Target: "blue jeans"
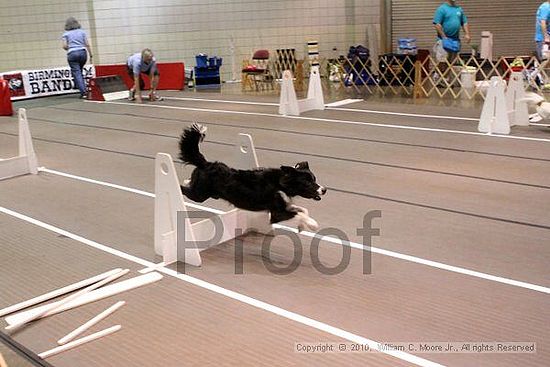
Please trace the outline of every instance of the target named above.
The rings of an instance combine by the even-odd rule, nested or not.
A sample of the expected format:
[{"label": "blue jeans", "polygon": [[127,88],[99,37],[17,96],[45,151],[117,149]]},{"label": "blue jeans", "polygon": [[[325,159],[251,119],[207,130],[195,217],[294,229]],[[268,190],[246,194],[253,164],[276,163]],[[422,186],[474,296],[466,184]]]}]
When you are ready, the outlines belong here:
[{"label": "blue jeans", "polygon": [[72,75],[74,79],[76,88],[79,89],[81,95],[84,96],[86,95],[86,87],[82,72],[85,64],[87,60],[87,51],[83,49],[81,50],[73,51],[67,55],[67,59],[71,70]]},{"label": "blue jeans", "polygon": [[536,41],[536,55],[539,62],[541,62],[543,59],[543,53],[542,51],[544,43],[543,41]]}]

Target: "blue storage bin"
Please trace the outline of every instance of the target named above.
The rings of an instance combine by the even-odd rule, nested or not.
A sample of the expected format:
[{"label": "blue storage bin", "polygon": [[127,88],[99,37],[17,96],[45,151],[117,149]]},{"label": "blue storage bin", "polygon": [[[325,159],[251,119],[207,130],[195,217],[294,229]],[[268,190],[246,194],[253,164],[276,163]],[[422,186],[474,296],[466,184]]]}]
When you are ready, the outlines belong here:
[{"label": "blue storage bin", "polygon": [[196,66],[200,68],[204,68],[208,67],[208,59],[207,55],[204,54],[200,54],[195,56],[196,60]]},{"label": "blue storage bin", "polygon": [[399,38],[398,41],[398,48],[403,49],[416,49],[416,39],[414,38]]},{"label": "blue storage bin", "polygon": [[222,58],[216,57],[212,57],[208,58],[208,66],[211,67],[221,67],[222,63]]}]

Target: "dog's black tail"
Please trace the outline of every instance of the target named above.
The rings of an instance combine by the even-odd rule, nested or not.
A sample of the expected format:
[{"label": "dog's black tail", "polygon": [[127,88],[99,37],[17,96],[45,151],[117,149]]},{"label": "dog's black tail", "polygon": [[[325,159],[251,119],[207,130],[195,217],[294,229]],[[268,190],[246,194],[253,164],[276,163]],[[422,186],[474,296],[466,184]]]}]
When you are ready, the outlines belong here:
[{"label": "dog's black tail", "polygon": [[199,144],[204,139],[206,131],[206,127],[194,122],[190,127],[186,128],[181,135],[179,143],[180,153],[179,157],[184,163],[193,165],[200,168],[204,167],[206,165],[207,161],[199,149]]}]

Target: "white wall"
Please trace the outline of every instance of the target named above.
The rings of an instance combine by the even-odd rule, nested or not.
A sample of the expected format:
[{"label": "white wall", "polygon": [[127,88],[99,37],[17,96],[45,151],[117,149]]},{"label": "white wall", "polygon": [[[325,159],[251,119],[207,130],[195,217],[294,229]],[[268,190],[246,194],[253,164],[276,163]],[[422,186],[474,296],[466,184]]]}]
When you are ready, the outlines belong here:
[{"label": "white wall", "polygon": [[0,59],[0,71],[66,65],[65,52],[60,48],[65,18],[75,16],[91,37],[94,55],[94,63],[123,63],[128,55],[145,47],[151,48],[159,61],[184,61],[187,66],[195,66],[194,54],[203,53],[224,58],[224,79],[229,79],[231,74],[230,38],[235,40],[236,69],[240,70],[242,60],[248,58],[255,49],[266,48],[273,52],[278,48],[295,48],[300,58],[304,56],[306,40],[318,39],[322,58],[335,56],[332,47],[338,47],[338,53],[345,53],[350,45],[359,43],[366,44],[366,29],[369,24],[379,25],[380,19],[380,0],[147,0],[75,0],[71,1],[51,0],[0,0],[0,48],[2,52]]}]

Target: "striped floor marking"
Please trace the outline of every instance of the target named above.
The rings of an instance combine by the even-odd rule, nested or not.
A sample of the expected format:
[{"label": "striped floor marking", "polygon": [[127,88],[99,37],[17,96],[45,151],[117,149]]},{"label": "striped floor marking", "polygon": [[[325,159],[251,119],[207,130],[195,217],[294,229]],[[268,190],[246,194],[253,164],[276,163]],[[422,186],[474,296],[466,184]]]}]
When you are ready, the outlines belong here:
[{"label": "striped floor marking", "polygon": [[[434,261],[392,251],[374,247],[366,247],[362,244],[350,241],[343,244],[362,251],[370,251],[374,253],[439,269],[474,277],[500,283],[544,293],[550,294],[550,288],[539,285],[529,283],[493,275]],[[39,171],[57,175],[93,184],[104,186],[154,198],[155,194],[123,186],[66,173],[41,167]],[[302,230],[301,234],[307,237],[319,239],[337,245],[342,245],[342,240],[327,236],[319,236],[314,233]],[[218,214],[225,213],[223,211],[192,203],[186,202],[187,206],[197,209]],[[288,231],[298,233],[297,229],[282,225],[276,225],[274,227]]]},{"label": "striped floor marking", "polygon": [[318,118],[299,116],[284,116],[276,114],[236,111],[201,108],[182,107],[174,106],[168,106],[156,104],[140,104],[119,102],[85,101],[88,103],[93,103],[119,105],[147,108],[154,108],[178,110],[183,110],[201,112],[215,113],[234,114],[269,117],[290,119],[313,122],[322,122],[363,126],[368,126],[392,129],[397,129],[419,131],[441,133],[476,136],[492,138],[545,142],[550,142],[550,139],[538,138],[519,136],[501,135],[455,130],[419,127],[413,126],[389,124],[371,123],[357,121],[322,118]]},{"label": "striped floor marking", "polygon": [[239,293],[188,275],[179,273],[176,271],[161,267],[154,263],[112,248],[103,244],[93,241],[25,215],[0,206],[0,212],[40,227],[49,231],[65,236],[81,243],[124,259],[144,266],[147,268],[153,268],[157,271],[164,274],[243,303],[299,323],[355,343],[366,344],[373,350],[378,350],[383,353],[418,366],[427,367],[443,367],[443,365],[397,350],[392,350],[378,349],[381,343],[296,313],[287,310],[282,308]]}]

